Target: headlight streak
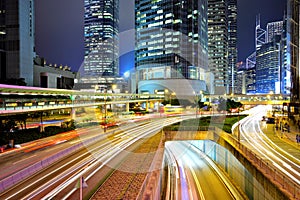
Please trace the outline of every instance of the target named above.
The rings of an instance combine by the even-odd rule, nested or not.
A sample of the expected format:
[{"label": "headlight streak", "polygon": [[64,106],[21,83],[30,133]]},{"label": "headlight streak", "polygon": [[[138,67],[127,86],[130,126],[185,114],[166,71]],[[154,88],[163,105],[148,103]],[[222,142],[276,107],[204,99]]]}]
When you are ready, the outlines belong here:
[{"label": "headlight streak", "polygon": [[[73,173],[83,166],[90,164],[96,159],[98,159],[102,156],[104,155],[105,156],[107,152],[111,151],[112,148],[114,143],[118,140],[120,140],[120,138],[119,138],[112,141],[105,142],[101,147],[97,147],[89,150],[91,151],[84,154],[78,158],[83,157],[91,152],[95,151],[100,148],[103,148],[102,151],[106,152],[104,153],[94,153],[93,156],[90,156],[84,159],[88,161],[84,162],[84,164],[80,164],[75,166],[73,166],[77,168],[75,169],[69,169],[71,170],[67,173],[66,173],[58,179],[57,178],[57,177],[52,179],[46,183],[45,183],[28,194],[26,196],[31,197],[31,198],[35,196],[46,188],[54,184],[71,173]],[[16,195],[20,193],[43,179],[45,176],[41,178],[37,180],[36,180],[32,183],[21,189],[13,195],[7,198],[11,198]],[[48,176],[58,171],[73,161],[71,161],[61,166],[47,175]],[[106,138],[106,137],[111,134],[107,134],[105,135],[101,135],[98,139]],[[92,137],[88,137],[84,139],[89,139]]]},{"label": "headlight streak", "polygon": [[[180,116],[182,117],[178,117],[166,118],[162,124],[162,122],[157,120],[154,127],[154,124],[147,124],[143,126],[140,126],[136,127],[137,134],[134,139],[129,137],[127,139],[116,146],[114,146],[113,150],[110,150],[109,155],[106,156],[110,157],[102,163],[99,167],[84,179],[87,181],[105,165],[122,151],[129,146],[138,140],[144,137],[148,137],[149,135],[154,134],[158,131],[164,126],[165,126],[178,122],[182,121],[184,119],[193,118],[193,116]],[[68,180],[59,186],[57,187],[44,197],[41,199],[50,199],[52,198],[60,192],[66,187],[71,184],[85,174],[88,173],[89,169],[94,167],[99,163],[97,162],[96,162],[89,166],[83,170],[78,174],[74,176],[69,180]],[[76,189],[72,189],[64,198],[64,199],[68,198],[73,193],[77,190]],[[131,130],[126,133],[127,134],[122,133],[122,137],[121,138],[125,135],[132,135],[133,131]],[[150,127],[146,129],[146,125]],[[151,131],[150,133],[146,131]]]},{"label": "headlight streak", "polygon": [[[60,177],[60,179],[57,179],[57,177],[54,178],[45,183],[41,186],[37,188],[29,194],[25,196],[28,197],[32,198],[35,196],[41,191],[45,190],[40,188],[43,188],[48,187],[54,184],[59,181],[59,180],[67,176],[72,173],[76,173],[77,170],[78,172],[78,168],[81,168],[87,165],[89,165],[95,161],[95,154],[92,156],[90,156],[84,159],[87,161],[82,161],[77,165],[73,167],[75,169],[70,169],[68,173],[66,173]],[[96,159],[98,159],[102,156],[105,156],[106,154],[105,150],[106,151],[108,151],[112,148],[109,146],[104,146],[111,144],[111,141],[103,144],[103,152],[105,153],[96,154]],[[40,181],[44,179],[44,177],[41,177],[41,178],[37,180],[23,188],[18,191],[18,193],[15,193],[12,197],[11,195],[8,199],[13,197],[15,195],[23,191]],[[53,174],[66,166],[70,163],[73,161],[71,161],[61,166],[53,171],[49,174],[45,175],[47,176],[51,176],[51,174]],[[87,153],[81,155],[80,157],[84,157],[85,155],[89,154],[89,152],[85,152]],[[97,148],[92,149],[92,151],[99,149],[99,147],[95,147]]]},{"label": "headlight streak", "polygon": [[[247,118],[247,120],[243,121],[244,125],[248,127],[252,127],[254,131],[250,133],[255,134],[253,135],[259,139],[260,140],[256,140],[249,136],[249,130],[245,130],[244,126],[241,126],[241,133],[246,141],[248,145],[252,146],[254,150],[258,152],[259,154],[263,156],[268,160],[276,167],[286,175],[289,177],[298,184],[300,184],[300,180],[298,179],[289,172],[282,167],[283,166],[278,165],[274,159],[280,161],[280,163],[283,163],[287,164],[281,159],[278,156],[282,157],[282,155],[278,154],[275,150],[261,138],[260,133],[256,131],[255,126],[255,119],[257,123],[257,120],[258,116],[262,116],[261,114],[262,110],[261,112],[257,114],[252,117]],[[276,156],[267,156],[271,153],[267,154],[270,150],[275,152],[274,153],[278,155]],[[291,171],[296,174],[299,178],[299,172],[298,172],[293,169]],[[268,147],[268,149],[264,147],[259,143],[262,142]],[[286,157],[285,159],[289,161]]]},{"label": "headlight streak", "polygon": [[[181,169],[186,171],[181,174],[188,174],[185,176],[181,176],[180,181],[187,182],[191,182],[189,177],[193,177],[195,187],[198,189],[198,193],[194,195],[193,190],[186,188],[184,184],[181,189],[184,189],[185,193],[189,190],[189,199],[198,199],[204,200],[206,199],[199,180],[199,175],[196,174],[195,169],[199,169],[199,168],[203,169],[209,167],[222,183],[223,187],[227,190],[228,194],[234,199],[243,199],[239,192],[235,187],[231,185],[229,180],[220,172],[217,166],[215,166],[214,162],[210,160],[210,158],[202,152],[190,142],[186,141],[178,141],[174,142],[169,142],[169,144],[166,143],[166,150],[172,153],[174,157],[177,161],[180,168]],[[183,156],[182,152],[186,152]],[[182,196],[182,194],[178,194],[178,196]],[[191,173],[191,176],[187,175]],[[192,185],[194,184],[190,184],[190,186]]]}]

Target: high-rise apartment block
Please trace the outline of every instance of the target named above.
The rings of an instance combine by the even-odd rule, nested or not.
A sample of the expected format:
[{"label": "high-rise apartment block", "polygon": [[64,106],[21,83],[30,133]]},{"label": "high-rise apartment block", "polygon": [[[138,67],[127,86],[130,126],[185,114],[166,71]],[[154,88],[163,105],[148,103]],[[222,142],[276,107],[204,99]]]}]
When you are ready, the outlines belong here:
[{"label": "high-rise apartment block", "polygon": [[24,79],[27,85],[31,86],[33,83],[33,60],[35,56],[34,43],[35,32],[34,21],[34,0],[0,0],[0,76],[1,82],[6,82],[12,79]]},{"label": "high-rise apartment block", "polygon": [[189,87],[184,84],[188,84],[192,90],[199,92],[207,89],[204,81],[205,77],[205,70],[208,66],[207,53],[207,1],[203,0],[135,0],[135,6],[136,28],[136,41],[135,64],[138,81],[139,92],[147,92],[151,93],[163,91],[166,88],[177,93],[187,91]]},{"label": "high-rise apartment block", "polygon": [[118,37],[119,29],[119,0],[84,0],[84,36],[85,54],[83,66],[83,74],[80,82],[89,83],[93,82],[95,83],[99,82],[99,78],[103,76],[110,76],[110,77],[119,75],[119,35]]}]

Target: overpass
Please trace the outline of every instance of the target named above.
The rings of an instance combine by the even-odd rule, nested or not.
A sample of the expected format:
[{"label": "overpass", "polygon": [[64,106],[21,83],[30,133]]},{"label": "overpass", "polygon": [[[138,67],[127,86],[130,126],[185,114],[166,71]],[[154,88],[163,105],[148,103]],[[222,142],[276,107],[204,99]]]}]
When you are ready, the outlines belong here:
[{"label": "overpass", "polygon": [[[146,109],[148,109],[151,103],[160,102],[168,98],[168,94],[140,94],[118,93],[105,93],[97,91],[84,91],[74,90],[56,89],[8,85],[0,84],[0,114],[10,114],[35,111],[41,111],[57,109],[74,108],[89,106],[107,105],[116,104],[125,104],[127,112],[129,109],[129,103],[146,103]],[[290,98],[289,95],[273,94],[268,94],[246,95],[241,94],[221,95],[217,95],[203,94],[202,98],[206,101],[212,102],[216,99],[220,98],[231,99],[235,101],[238,101],[245,105],[283,105],[283,103],[289,103]]]},{"label": "overpass", "polygon": [[282,94],[237,94],[225,95],[227,94],[221,95],[213,95],[207,94],[209,95],[204,95],[203,98],[210,101],[211,102],[215,99],[221,98],[234,100],[235,101],[240,102],[244,105],[283,105],[283,103],[289,103],[290,101],[290,95]]},{"label": "overpass", "polygon": [[129,111],[129,103],[146,103],[146,110],[150,108],[152,103],[163,101],[165,95],[154,94],[156,95],[146,94],[148,95],[142,94],[114,93],[105,93],[97,91],[84,91],[72,90],[56,89],[20,86],[16,86],[0,84],[0,115],[33,112],[50,110],[63,109],[71,109],[83,107],[90,107],[102,105],[125,104],[126,106],[126,111]]}]

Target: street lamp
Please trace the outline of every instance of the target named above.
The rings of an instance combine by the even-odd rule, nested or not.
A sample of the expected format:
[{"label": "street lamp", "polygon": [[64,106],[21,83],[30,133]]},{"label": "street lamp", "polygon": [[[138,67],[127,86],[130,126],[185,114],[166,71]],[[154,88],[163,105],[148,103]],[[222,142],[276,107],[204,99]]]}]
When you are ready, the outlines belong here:
[{"label": "street lamp", "polygon": [[238,107],[238,142],[240,142],[240,107]]}]

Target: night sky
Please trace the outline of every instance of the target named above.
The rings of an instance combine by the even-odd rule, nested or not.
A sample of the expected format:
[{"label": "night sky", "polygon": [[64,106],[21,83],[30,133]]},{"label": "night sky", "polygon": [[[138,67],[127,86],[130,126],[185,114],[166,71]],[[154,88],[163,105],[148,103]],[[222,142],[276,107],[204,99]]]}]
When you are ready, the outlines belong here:
[{"label": "night sky", "polygon": [[[83,0],[35,0],[36,14],[36,50],[38,55],[45,58],[47,63],[67,65],[72,67],[72,71],[77,71],[82,63],[84,55],[83,44],[83,23],[84,5]],[[267,22],[277,21],[282,20],[286,4],[286,0],[238,0],[238,60],[242,61],[254,51],[255,41],[255,25],[256,15],[260,14],[261,22],[261,27],[265,30]],[[120,70],[121,74],[130,69],[134,66],[133,54],[134,46],[134,0],[120,0]]]}]

